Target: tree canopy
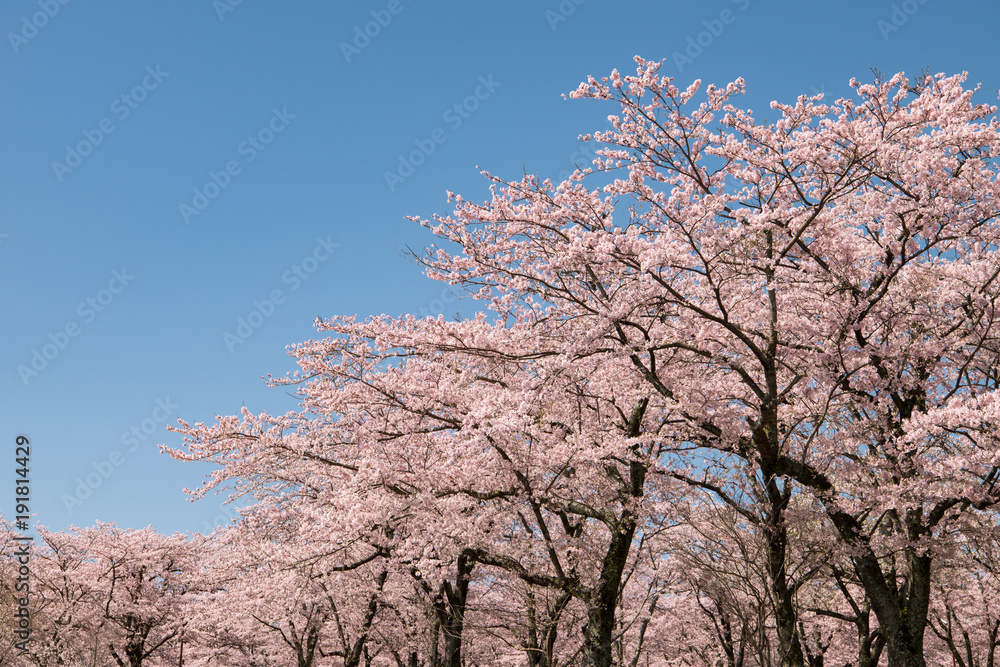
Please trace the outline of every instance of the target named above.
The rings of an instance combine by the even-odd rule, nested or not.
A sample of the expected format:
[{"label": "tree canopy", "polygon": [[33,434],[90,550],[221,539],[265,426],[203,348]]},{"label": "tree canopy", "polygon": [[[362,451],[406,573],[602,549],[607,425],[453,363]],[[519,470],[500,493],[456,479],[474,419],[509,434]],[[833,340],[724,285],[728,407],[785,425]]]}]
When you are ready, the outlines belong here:
[{"label": "tree canopy", "polygon": [[[442,666],[808,665],[845,664],[917,667],[951,659],[966,666],[992,665],[998,643],[996,521],[1000,468],[997,319],[1000,131],[993,106],[974,103],[964,75],[879,76],[832,103],[819,95],[771,105],[771,122],[735,104],[745,82],[680,88],[653,63],[636,57],[636,74],[591,78],[569,95],[616,106],[609,128],[580,138],[601,145],[596,161],[559,184],[528,175],[510,181],[486,172],[491,196],[481,204],[449,192],[453,214],[421,221],[441,242],[413,256],[432,278],[457,286],[483,307],[472,319],[340,316],[316,322],[320,338],[288,348],[300,370],[271,384],[296,388],[301,409],[280,415],[251,412],[178,427],[185,445],[166,449],[175,458],[217,464],[194,497],[222,488],[251,504],[235,527],[218,534],[212,547],[163,544],[181,578],[161,560],[140,567],[157,585],[127,589],[144,611],[87,601],[113,599],[90,581],[59,604],[90,605],[86,622],[123,635],[133,667],[176,653],[183,634],[188,664]],[[62,538],[46,533],[45,565],[55,572],[95,568],[105,552],[65,563]],[[169,610],[152,613],[170,599],[200,610],[183,629]]]}]

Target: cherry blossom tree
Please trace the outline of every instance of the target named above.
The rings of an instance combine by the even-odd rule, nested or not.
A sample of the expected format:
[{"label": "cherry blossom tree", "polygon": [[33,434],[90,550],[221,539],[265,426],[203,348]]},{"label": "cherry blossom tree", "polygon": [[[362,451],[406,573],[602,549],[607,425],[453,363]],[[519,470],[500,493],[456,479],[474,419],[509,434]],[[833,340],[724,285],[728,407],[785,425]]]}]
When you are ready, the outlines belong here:
[{"label": "cherry blossom tree", "polygon": [[80,576],[88,559],[88,542],[82,540],[62,539],[42,528],[39,532],[43,543],[35,550],[32,564],[33,598],[37,606],[33,618],[33,636],[29,646],[32,665],[60,664],[98,665],[106,656],[106,646],[109,638],[103,623],[97,616],[88,583]]},{"label": "cherry blossom tree", "polygon": [[315,556],[312,550],[299,544],[301,538],[289,530],[289,524],[268,526],[257,524],[255,516],[247,515],[245,522],[211,536],[212,553],[203,557],[207,586],[196,604],[198,611],[193,627],[201,645],[200,652],[215,656],[222,650],[229,650],[231,664],[294,664],[300,667],[327,664],[326,658],[336,658],[338,666],[355,667],[371,663],[369,635],[380,608],[379,597],[389,572],[378,562],[344,570],[324,571],[324,560]]},{"label": "cherry blossom tree", "polygon": [[[244,414],[241,423],[225,419],[216,427],[184,426],[191,458],[214,458],[236,471],[247,463],[233,448],[251,443],[257,452],[282,466],[310,464],[328,489],[332,482],[348,482],[351,495],[338,520],[359,521],[373,548],[389,529],[393,540],[380,546],[397,561],[443,581],[424,591],[444,603],[438,625],[444,640],[442,665],[460,664],[463,620],[468,578],[477,565],[502,570],[533,586],[551,589],[583,605],[587,616],[582,655],[609,654],[622,581],[633,539],[648,511],[640,505],[646,488],[644,467],[630,464],[636,439],[648,403],[627,395],[603,398],[588,378],[603,374],[595,364],[577,364],[573,374],[557,359],[553,379],[538,379],[542,364],[525,369],[471,355],[433,353],[461,338],[502,354],[512,332],[480,320],[460,323],[379,320],[365,325],[331,322],[328,328],[354,337],[331,339],[297,349],[304,371],[312,374],[315,364],[323,364],[323,374],[306,383],[307,413],[279,418]],[[412,356],[403,366],[384,371],[377,365],[401,354]],[[381,347],[380,330],[394,330],[394,349]],[[310,418],[319,410],[338,415],[319,424]],[[351,473],[346,480],[331,479],[330,467]],[[202,493],[230,474],[226,469],[207,484]],[[412,329],[412,340],[402,340],[406,328]],[[313,401],[318,392],[325,394],[322,405]],[[600,410],[613,414],[609,425]],[[614,459],[624,461],[624,476]],[[531,402],[541,408],[524,411]]]},{"label": "cherry blossom tree", "polygon": [[63,534],[38,528],[48,550],[40,559],[48,563],[39,593],[49,599],[51,624],[47,629],[68,627],[87,640],[86,650],[101,664],[112,661],[120,667],[139,667],[152,664],[155,658],[175,648],[183,629],[185,596],[197,588],[197,555],[202,546],[201,541],[184,535],[162,536],[150,528],[139,530],[122,530],[111,524],[100,523],[91,528],[72,528]]},{"label": "cherry blossom tree", "polygon": [[[812,493],[844,542],[853,550],[852,563],[885,636],[889,665],[922,666],[934,544],[943,525],[995,505],[995,313],[998,185],[993,159],[1000,150],[994,107],[974,104],[962,76],[924,75],[911,83],[902,74],[867,85],[852,82],[858,97],[824,105],[818,97],[772,106],[780,116],[774,123],[761,123],[728,101],[744,84],[707,88],[707,101],[694,107],[699,81],[682,92],[651,63],[639,59],[636,76],[591,79],[572,95],[619,103],[612,130],[586,137],[609,145],[595,165],[557,186],[528,177],[516,182],[495,181],[494,198],[479,206],[456,196],[456,214],[426,224],[460,251],[433,250],[422,258],[433,276],[474,287],[500,316],[541,328],[588,333],[568,340],[553,335],[551,352],[618,354],[631,360],[634,373],[687,420],[689,441],[711,451],[702,456],[741,458],[757,470],[768,497],[769,566],[784,664],[802,663],[786,572],[787,538],[783,510],[796,487]],[[624,175],[591,191],[582,182],[618,172]]]},{"label": "cherry blossom tree", "polygon": [[953,535],[948,553],[942,556],[943,564],[936,571],[933,580],[934,597],[929,614],[929,626],[932,636],[928,644],[929,654],[939,663],[951,662],[962,667],[983,667],[995,665],[1000,645],[1000,530],[992,517],[981,517],[975,530],[967,525]]},{"label": "cherry blossom tree", "polygon": [[[997,499],[998,343],[995,333],[1000,192],[994,161],[1000,150],[995,107],[974,104],[964,76],[876,77],[874,84],[851,83],[855,97],[824,104],[821,96],[771,104],[777,120],[760,122],[730,101],[745,89],[742,79],[723,87],[678,89],[655,63],[636,58],[636,75],[589,79],[570,96],[614,103],[610,130],[582,137],[605,145],[594,164],[559,185],[530,176],[509,182],[489,174],[491,198],[479,205],[451,193],[454,214],[422,222],[447,245],[416,256],[431,277],[462,286],[487,309],[471,320],[335,317],[317,324],[323,338],[291,348],[301,370],[273,384],[298,386],[302,409],[283,415],[243,413],[212,425],[183,423],[184,448],[167,450],[177,458],[218,464],[196,497],[227,483],[277,516],[295,513],[299,543],[328,571],[346,571],[384,560],[389,582],[409,578],[434,611],[421,648],[393,653],[399,663],[459,666],[469,641],[513,640],[485,633],[469,600],[520,599],[534,615],[523,640],[541,661],[605,667],[626,661],[621,624],[627,613],[645,628],[663,626],[651,565],[634,577],[642,545],[677,521],[677,497],[725,505],[760,541],[763,557],[756,595],[774,631],[764,631],[736,613],[750,592],[695,578],[662,600],[669,608],[699,607],[715,619],[715,631],[688,624],[691,642],[713,641],[732,663],[746,636],[773,639],[776,664],[792,667],[823,662],[845,627],[867,646],[858,658],[900,667],[923,667],[929,612],[937,602],[933,581],[957,533],[975,529],[980,513],[992,513]],[[824,563],[805,530],[826,534],[839,560]],[[390,610],[403,601],[378,592],[375,604]],[[815,583],[812,612],[796,601]],[[579,630],[562,623],[563,615],[586,619]],[[658,550],[648,562],[671,558]]]}]

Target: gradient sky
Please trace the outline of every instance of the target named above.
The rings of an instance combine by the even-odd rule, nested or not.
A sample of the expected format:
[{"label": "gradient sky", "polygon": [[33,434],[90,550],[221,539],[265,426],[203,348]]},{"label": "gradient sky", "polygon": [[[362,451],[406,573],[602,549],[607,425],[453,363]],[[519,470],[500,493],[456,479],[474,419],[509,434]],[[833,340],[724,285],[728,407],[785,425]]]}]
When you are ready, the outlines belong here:
[{"label": "gradient sky", "polygon": [[[197,486],[208,468],[159,454],[158,443],[181,444],[166,423],[206,421],[241,409],[283,411],[296,406],[285,390],[265,388],[260,376],[285,374],[294,367],[284,346],[314,337],[313,319],[338,314],[473,314],[472,306],[455,302],[445,285],[426,279],[401,249],[430,245],[434,237],[403,216],[448,213],[447,189],[477,201],[488,195],[476,165],[513,180],[525,171],[555,180],[584,159],[577,135],[601,128],[614,106],[561,98],[587,76],[634,70],[633,55],[666,60],[662,70],[684,87],[696,78],[723,85],[741,75],[748,83],[744,104],[766,118],[770,99],[790,101],[800,94],[845,95],[851,77],[870,81],[872,72],[969,72],[969,82],[984,84],[977,100],[995,103],[1000,74],[996,43],[1000,3],[932,0],[827,2],[728,0],[705,2],[546,0],[539,2],[264,2],[260,0],[192,0],[162,3],[67,0],[7,0],[0,8],[4,44],[0,46],[0,266],[4,328],[0,359],[0,416],[10,483],[0,486],[0,514],[14,514],[14,441],[19,433],[31,439],[32,510],[36,520],[54,529],[108,520],[134,528],[152,524],[162,532],[208,530],[226,519],[219,496],[188,503],[181,489]],[[421,146],[434,148],[410,174],[399,161]]]}]

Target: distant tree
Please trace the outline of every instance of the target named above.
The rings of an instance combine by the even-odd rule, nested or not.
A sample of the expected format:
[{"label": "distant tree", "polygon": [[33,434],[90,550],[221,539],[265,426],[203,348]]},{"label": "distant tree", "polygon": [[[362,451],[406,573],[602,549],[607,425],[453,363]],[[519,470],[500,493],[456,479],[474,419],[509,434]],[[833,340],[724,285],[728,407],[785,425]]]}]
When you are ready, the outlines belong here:
[{"label": "distant tree", "polygon": [[932,634],[928,644],[929,654],[939,663],[951,662],[960,667],[994,667],[1000,656],[1000,528],[992,517],[982,517],[977,527],[965,525],[962,531],[954,533],[950,542],[938,551],[942,564],[935,573],[933,591],[934,596],[929,614],[929,628]]},{"label": "distant tree", "polygon": [[205,571],[206,590],[194,606],[192,629],[197,635],[199,654],[216,655],[223,650],[228,651],[231,664],[246,665],[293,664],[300,667],[329,664],[328,658],[336,659],[339,667],[357,667],[368,664],[370,634],[380,608],[380,594],[385,584],[387,572],[380,561],[344,571],[326,572],[314,549],[300,544],[302,538],[288,531],[287,520],[255,531],[248,520],[211,536],[211,554],[203,554],[202,565]]},{"label": "distant tree", "polygon": [[53,657],[38,656],[40,665],[53,658],[56,664],[104,665],[113,664],[123,667],[139,667],[162,664],[157,660],[177,647],[185,621],[185,606],[193,599],[198,583],[198,558],[203,545],[201,540],[183,535],[163,536],[148,528],[141,530],[122,530],[112,524],[100,523],[91,528],[78,528],[60,533],[38,528],[45,545],[39,552],[35,563],[38,586],[35,592],[45,612],[44,623],[37,623],[36,632],[42,640],[36,650],[55,652]]}]

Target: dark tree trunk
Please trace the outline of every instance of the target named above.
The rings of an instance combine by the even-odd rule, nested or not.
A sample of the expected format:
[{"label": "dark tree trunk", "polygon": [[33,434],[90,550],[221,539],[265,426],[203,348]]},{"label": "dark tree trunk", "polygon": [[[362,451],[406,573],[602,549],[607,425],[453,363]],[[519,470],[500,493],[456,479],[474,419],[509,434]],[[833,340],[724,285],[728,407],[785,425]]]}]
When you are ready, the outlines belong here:
[{"label": "dark tree trunk", "polygon": [[565,608],[572,596],[568,591],[562,590],[556,599],[546,611],[546,617],[543,623],[539,628],[535,597],[529,590],[528,597],[528,640],[525,646],[528,667],[552,667],[554,663],[554,652],[555,644],[558,634],[558,622]]},{"label": "dark tree trunk", "polygon": [[608,550],[605,556],[599,580],[586,601],[588,619],[584,629],[584,642],[581,654],[581,667],[612,667],[613,661],[612,645],[620,586],[636,526],[627,510],[620,530],[613,530]]},{"label": "dark tree trunk", "polygon": [[788,539],[787,528],[784,522],[784,513],[790,494],[780,489],[777,477],[767,472],[765,477],[768,502],[768,509],[763,528],[767,541],[767,571],[774,602],[775,622],[778,641],[780,667],[804,667],[804,657],[800,639],[797,629],[798,616],[793,601],[794,592],[789,585],[787,574],[787,559]]},{"label": "dark tree trunk", "polygon": [[[912,547],[905,550],[906,576],[903,588],[898,588],[896,571],[884,572],[878,558],[870,547],[867,535],[855,518],[841,511],[832,503],[827,506],[828,514],[843,538],[855,551],[852,561],[854,568],[879,623],[888,659],[888,667],[926,667],[923,655],[925,630],[928,619],[931,584],[931,557],[919,554]],[[907,517],[906,530],[910,539],[915,540],[923,529],[918,514]]]},{"label": "dark tree trunk", "polygon": [[457,563],[456,582],[453,587],[450,582],[445,582],[443,591],[447,600],[447,605],[441,616],[441,626],[444,637],[444,644],[443,667],[462,667],[462,654],[464,622],[470,578],[475,562],[466,551],[459,556]]},{"label": "dark tree trunk", "polygon": [[383,569],[376,580],[377,590],[369,597],[369,603],[362,626],[361,632],[354,643],[346,653],[344,659],[344,667],[359,667],[362,657],[367,657],[366,650],[368,637],[372,624],[379,609],[379,595],[382,591],[389,572]]}]

